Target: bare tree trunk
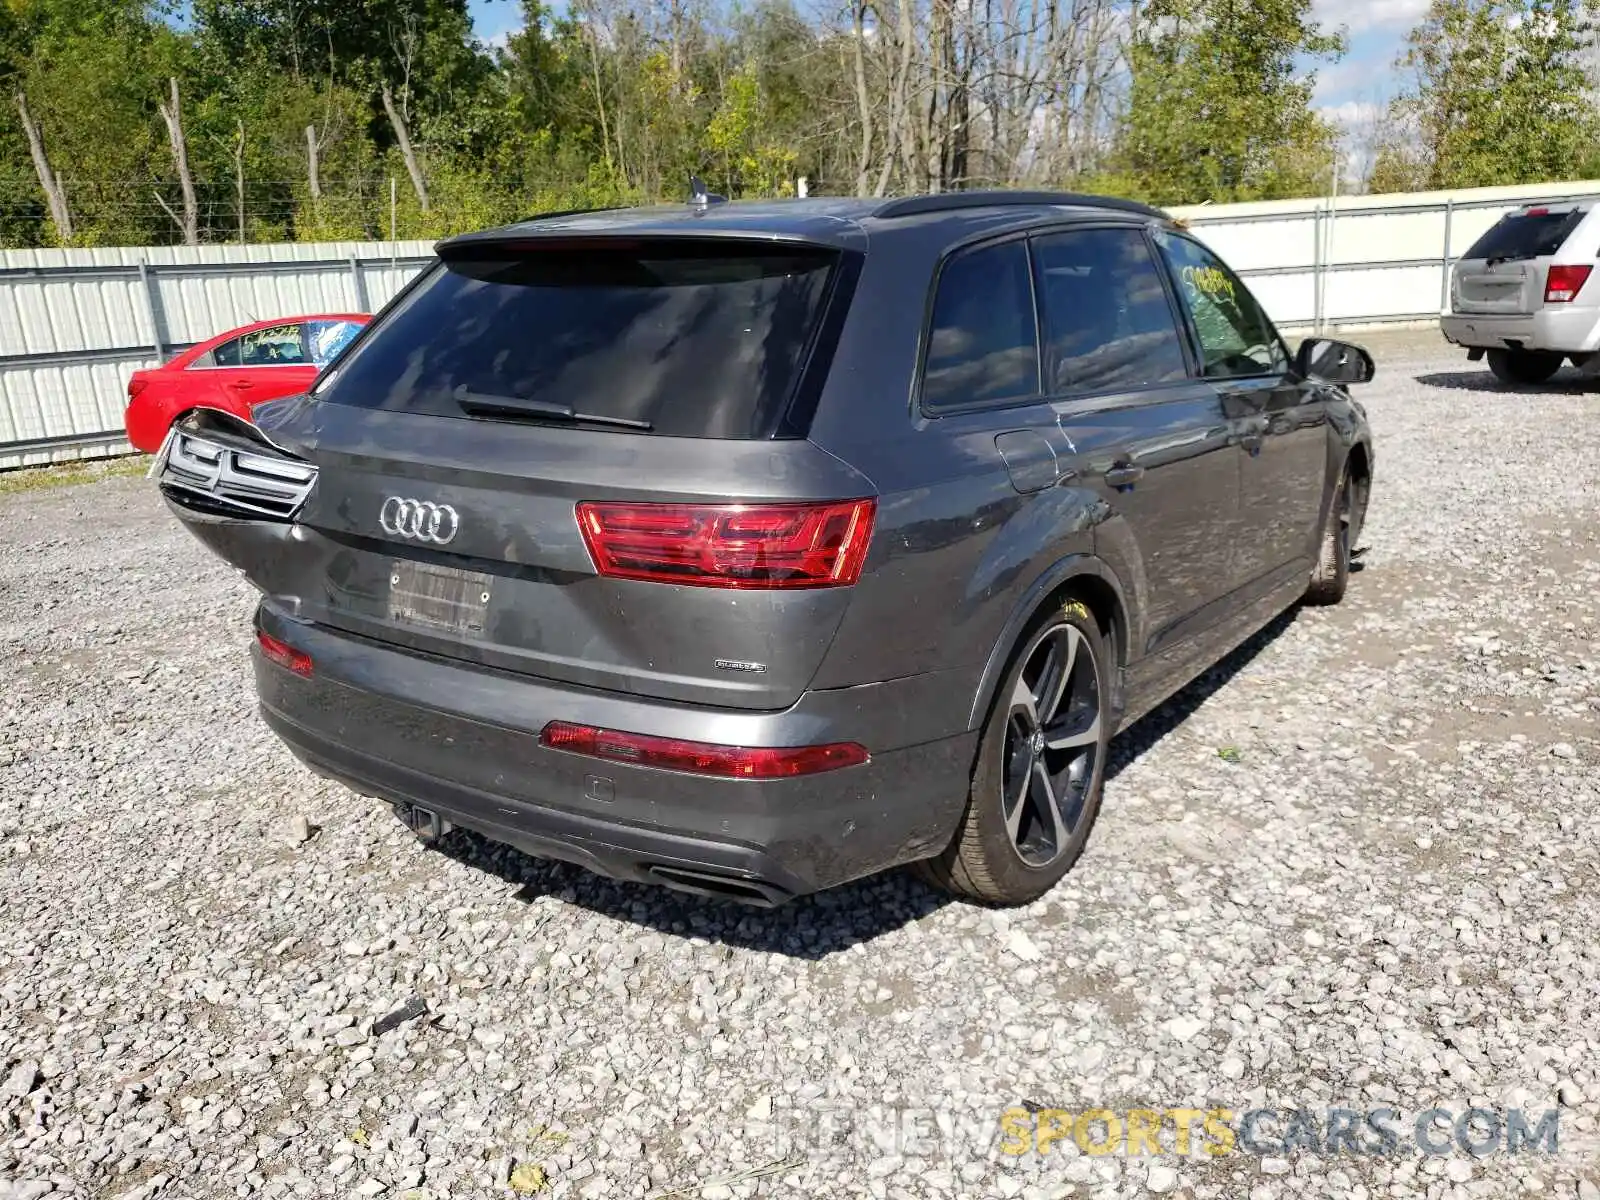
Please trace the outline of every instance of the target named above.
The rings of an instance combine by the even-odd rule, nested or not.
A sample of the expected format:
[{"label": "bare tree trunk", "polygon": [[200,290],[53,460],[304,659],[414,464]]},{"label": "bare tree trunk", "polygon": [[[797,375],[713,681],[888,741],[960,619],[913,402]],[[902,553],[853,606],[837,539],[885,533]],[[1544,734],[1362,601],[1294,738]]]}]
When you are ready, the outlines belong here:
[{"label": "bare tree trunk", "polygon": [[199,226],[198,203],[188,161],[186,140],[182,126],[178,78],[170,77],[170,101],[160,103],[159,109],[166,124],[175,165],[179,178],[183,202],[183,213],[180,225],[185,244],[191,246],[199,245]]},{"label": "bare tree trunk", "polygon": [[[913,0],[897,0],[896,57],[889,82],[887,135],[874,196],[886,195],[896,162],[900,160],[905,170],[905,183],[914,187],[912,160],[914,149],[916,116],[912,110],[910,90],[911,62],[914,48],[910,6]],[[880,19],[879,34],[888,33]]]},{"label": "bare tree trunk", "polygon": [[673,78],[672,86],[674,94],[678,94],[683,71],[682,31],[683,27],[683,0],[670,0],[669,9],[669,34],[671,67]]},{"label": "bare tree trunk", "polygon": [[899,0],[900,69],[896,95],[898,120],[896,133],[902,165],[905,175],[904,184],[908,191],[922,191],[918,162],[918,107],[912,94],[912,72],[916,41],[913,19],[913,0]]},{"label": "bare tree trunk", "polygon": [[29,146],[31,157],[59,239],[64,242],[71,241],[74,236],[73,224],[64,189],[49,161],[43,143],[41,131],[28,109],[25,93],[20,90],[14,96]]},{"label": "bare tree trunk", "polygon": [[946,188],[965,188],[969,171],[968,161],[970,141],[970,99],[976,36],[973,27],[972,4],[964,5],[964,28],[961,53],[957,54],[953,31],[950,43],[949,73],[951,78],[951,93],[947,105],[948,143]]},{"label": "bare tree trunk", "polygon": [[927,101],[919,106],[918,136],[919,168],[927,191],[937,193],[943,190],[944,139],[939,124],[943,101],[948,95],[945,76],[946,48],[949,44],[952,31],[950,0],[934,0],[929,9],[930,26],[928,39],[926,73]]},{"label": "bare tree trunk", "polygon": [[425,213],[430,212],[430,201],[425,181],[411,142],[406,122],[396,107],[390,87],[386,83],[382,88],[381,96],[386,113],[393,128],[409,175],[420,204],[421,210]]},{"label": "bare tree trunk", "polygon": [[853,50],[854,82],[861,127],[861,143],[857,161],[856,194],[863,197],[869,195],[871,158],[874,132],[872,106],[867,84],[865,64],[865,16],[868,0],[854,0],[852,7],[854,29]]},{"label": "bare tree trunk", "polygon": [[315,125],[309,123],[305,131],[308,153],[308,175],[310,195],[313,202],[320,202],[322,195],[319,164],[319,156],[320,148]]},{"label": "bare tree trunk", "polygon": [[246,140],[245,127],[241,118],[237,125],[237,136],[234,157],[238,231],[240,243],[248,242],[244,163]]},{"label": "bare tree trunk", "polygon": [[591,26],[588,32],[592,76],[598,115],[602,130],[602,141],[608,170],[615,170],[607,116],[603,93],[603,83],[600,71],[597,35]]}]

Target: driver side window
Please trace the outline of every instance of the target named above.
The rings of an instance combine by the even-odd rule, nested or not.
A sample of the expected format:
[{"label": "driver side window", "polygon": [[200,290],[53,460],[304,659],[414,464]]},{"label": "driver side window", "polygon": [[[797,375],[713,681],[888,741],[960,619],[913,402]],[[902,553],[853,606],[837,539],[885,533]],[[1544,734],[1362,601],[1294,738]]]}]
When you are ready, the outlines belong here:
[{"label": "driver side window", "polygon": [[1239,278],[1214,255],[1193,240],[1160,231],[1156,238],[1177,282],[1179,294],[1191,315],[1201,343],[1205,375],[1211,379],[1281,373],[1289,368],[1288,354],[1269,319]]}]

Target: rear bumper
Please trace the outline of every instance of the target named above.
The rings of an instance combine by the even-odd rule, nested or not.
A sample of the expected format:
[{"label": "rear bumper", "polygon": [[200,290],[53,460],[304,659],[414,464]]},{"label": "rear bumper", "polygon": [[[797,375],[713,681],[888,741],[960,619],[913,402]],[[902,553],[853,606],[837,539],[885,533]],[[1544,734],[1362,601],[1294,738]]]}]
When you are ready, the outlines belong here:
[{"label": "rear bumper", "polygon": [[1447,339],[1462,346],[1493,349],[1506,348],[1551,351],[1569,354],[1584,354],[1600,349],[1600,312],[1592,308],[1563,308],[1544,308],[1533,314],[1497,315],[1450,313],[1441,316],[1441,330]]},{"label": "rear bumper", "polygon": [[[415,655],[288,620],[264,604],[256,619],[264,630],[312,656],[315,675],[304,679],[253,653],[262,717],[303,763],[361,793],[430,810],[443,819],[538,856],[574,862],[602,875],[771,904],[936,853],[949,842],[966,799],[977,732],[941,729],[945,705],[930,698],[952,690],[949,679],[922,677],[836,691],[813,691],[783,713],[706,710],[557,685]],[[861,740],[873,755],[864,765],[794,779],[759,781],[707,778],[582,757],[541,746],[538,733],[553,719],[641,733],[739,745],[806,745],[838,740]]]}]

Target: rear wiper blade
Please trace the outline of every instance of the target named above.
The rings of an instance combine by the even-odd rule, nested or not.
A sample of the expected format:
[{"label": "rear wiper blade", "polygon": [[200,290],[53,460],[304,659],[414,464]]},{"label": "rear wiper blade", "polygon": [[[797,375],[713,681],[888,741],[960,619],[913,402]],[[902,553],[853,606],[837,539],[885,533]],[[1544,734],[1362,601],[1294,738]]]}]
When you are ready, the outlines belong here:
[{"label": "rear wiper blade", "polygon": [[490,395],[471,392],[460,386],[451,395],[461,409],[469,414],[518,417],[525,419],[597,424],[647,431],[654,429],[651,422],[601,414],[578,413],[569,404],[524,397]]},{"label": "rear wiper blade", "polygon": [[1513,261],[1525,261],[1538,257],[1537,253],[1516,253],[1489,258],[1486,262],[1487,267],[1492,267],[1501,263]]}]

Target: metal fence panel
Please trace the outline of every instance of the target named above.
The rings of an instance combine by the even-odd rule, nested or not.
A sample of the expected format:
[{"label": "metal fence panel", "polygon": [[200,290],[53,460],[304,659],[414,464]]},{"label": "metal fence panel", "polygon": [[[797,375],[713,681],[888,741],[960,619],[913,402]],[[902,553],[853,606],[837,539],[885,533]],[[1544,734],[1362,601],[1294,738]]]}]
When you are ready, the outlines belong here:
[{"label": "metal fence panel", "polygon": [[[324,311],[377,311],[434,256],[431,242],[343,243],[0,251],[0,468],[122,450],[122,412],[128,375],[188,345],[254,320]],[[1505,212],[1526,202],[1600,196],[1600,181],[1399,196],[1346,197],[1171,209],[1240,273],[1274,320],[1291,335],[1325,328],[1435,319],[1446,298],[1451,264]]]},{"label": "metal fence panel", "polygon": [[191,344],[252,321],[322,312],[375,312],[434,255],[431,242],[361,243],[0,251],[0,469],[127,450],[121,422],[128,376],[135,370],[160,363]]}]

